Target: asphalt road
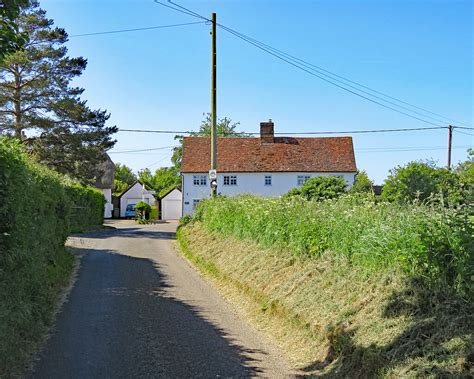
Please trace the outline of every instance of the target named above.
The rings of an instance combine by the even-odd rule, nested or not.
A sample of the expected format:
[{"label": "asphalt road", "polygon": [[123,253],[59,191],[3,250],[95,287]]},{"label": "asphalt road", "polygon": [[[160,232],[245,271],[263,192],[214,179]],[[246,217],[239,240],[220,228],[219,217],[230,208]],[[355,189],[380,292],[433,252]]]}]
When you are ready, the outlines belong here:
[{"label": "asphalt road", "polygon": [[275,346],[264,337],[249,326],[189,264],[174,251],[175,224],[163,224],[139,226],[130,221],[116,221],[110,224],[116,228],[71,238],[70,243],[82,257],[77,279],[67,300],[63,305],[51,336],[29,376],[35,378],[111,378],[160,377],[164,378],[217,377],[292,377],[291,370]]}]

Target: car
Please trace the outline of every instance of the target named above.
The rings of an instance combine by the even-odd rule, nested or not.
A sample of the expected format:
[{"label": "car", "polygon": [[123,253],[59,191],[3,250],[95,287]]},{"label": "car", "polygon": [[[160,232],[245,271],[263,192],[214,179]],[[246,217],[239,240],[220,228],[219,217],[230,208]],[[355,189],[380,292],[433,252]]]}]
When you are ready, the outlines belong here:
[{"label": "car", "polygon": [[134,218],[136,214],[135,207],[136,204],[128,204],[126,208],[125,215],[126,218]]}]

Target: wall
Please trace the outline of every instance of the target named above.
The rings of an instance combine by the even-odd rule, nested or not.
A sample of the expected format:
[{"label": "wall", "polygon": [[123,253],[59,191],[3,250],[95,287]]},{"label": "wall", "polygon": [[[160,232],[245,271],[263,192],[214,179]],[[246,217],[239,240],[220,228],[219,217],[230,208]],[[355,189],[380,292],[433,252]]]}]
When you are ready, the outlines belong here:
[{"label": "wall", "polygon": [[182,193],[177,189],[175,189],[167,195],[161,199],[161,215],[163,220],[170,219],[177,219],[181,218],[182,214]]},{"label": "wall", "polygon": [[101,190],[104,195],[106,202],[104,208],[104,218],[111,218],[112,216],[113,209],[112,200],[112,191],[109,187],[108,189],[103,189]]},{"label": "wall", "polygon": [[125,217],[125,213],[128,199],[137,199],[137,202],[142,200],[142,196],[144,199],[144,201],[151,205],[155,205],[156,200],[153,194],[155,192],[146,190],[142,195],[143,187],[141,183],[137,183],[121,196],[120,201],[120,217]]},{"label": "wall", "polygon": [[[346,180],[349,189],[354,182],[355,173],[331,173],[277,172],[260,172],[258,173],[220,173],[217,178],[218,186],[218,193],[224,195],[231,196],[244,193],[264,196],[265,197],[273,197],[280,196],[293,188],[297,187],[297,175],[309,175],[310,177],[319,176],[341,176]],[[193,200],[206,198],[210,196],[210,190],[208,174],[198,173],[199,174],[185,173],[183,176],[183,215],[193,214]],[[195,186],[193,183],[193,175],[206,175],[208,183],[204,186]],[[237,175],[237,185],[233,186],[223,186],[224,175]],[[266,187],[264,179],[266,175],[271,175],[272,179],[272,185]]]}]

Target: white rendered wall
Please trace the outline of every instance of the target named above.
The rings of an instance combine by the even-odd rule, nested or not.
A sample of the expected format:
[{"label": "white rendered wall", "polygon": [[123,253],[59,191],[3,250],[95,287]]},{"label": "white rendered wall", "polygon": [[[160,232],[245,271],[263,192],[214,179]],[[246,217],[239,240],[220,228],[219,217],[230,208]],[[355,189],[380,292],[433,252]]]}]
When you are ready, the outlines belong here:
[{"label": "white rendered wall", "polygon": [[120,217],[125,217],[126,208],[129,203],[128,199],[134,199],[132,203],[135,203],[142,200],[142,197],[144,201],[151,205],[155,205],[155,199],[153,195],[153,191],[145,190],[142,196],[143,186],[139,183],[137,183],[132,187],[125,193],[121,196],[120,201]]},{"label": "white rendered wall", "polygon": [[[291,189],[298,187],[297,182],[297,177],[301,175],[313,177],[318,176],[340,176],[345,179],[349,189],[354,184],[355,173],[321,173],[293,172],[289,173],[285,172],[261,172],[257,173],[220,173],[217,178],[218,186],[218,194],[230,196],[240,194],[249,194],[258,195],[266,197],[275,197],[283,195]],[[183,176],[183,215],[193,214],[193,199],[199,200],[210,197],[210,190],[208,174],[196,173],[185,173]],[[206,175],[207,179],[207,185],[203,186],[193,185],[193,175]],[[231,186],[223,186],[224,176],[233,175],[237,176],[237,185]],[[265,186],[265,178],[268,174],[272,177],[272,186]]]},{"label": "white rendered wall", "polygon": [[162,220],[177,220],[181,218],[182,214],[182,193],[177,189],[175,189],[167,195],[161,199],[161,210]]},{"label": "white rendered wall", "polygon": [[106,202],[104,208],[104,218],[111,218],[112,216],[113,209],[112,200],[112,190],[110,189],[103,189],[101,190],[104,195]]}]

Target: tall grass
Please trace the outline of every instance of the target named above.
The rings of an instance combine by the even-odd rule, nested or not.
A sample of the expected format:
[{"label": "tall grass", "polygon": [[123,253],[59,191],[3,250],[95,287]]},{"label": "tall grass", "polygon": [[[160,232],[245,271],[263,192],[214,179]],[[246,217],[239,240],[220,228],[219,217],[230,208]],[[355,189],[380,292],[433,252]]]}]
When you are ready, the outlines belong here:
[{"label": "tall grass", "polygon": [[319,202],[304,200],[300,198],[280,199],[266,199],[248,196],[228,198],[221,197],[203,202],[196,211],[195,219],[202,222],[207,230],[246,240],[251,240],[261,244],[290,250],[297,255],[319,256],[325,254],[348,260],[354,265],[377,271],[392,267],[400,268],[412,276],[421,278],[430,285],[447,286],[464,295],[472,294],[474,275],[472,225],[465,210],[413,204],[402,205],[383,202],[375,203],[371,197],[348,195],[341,198]]}]

